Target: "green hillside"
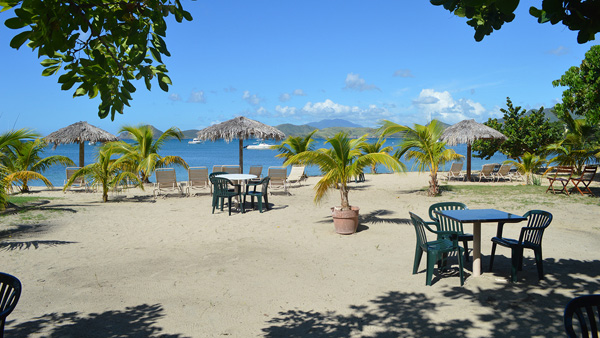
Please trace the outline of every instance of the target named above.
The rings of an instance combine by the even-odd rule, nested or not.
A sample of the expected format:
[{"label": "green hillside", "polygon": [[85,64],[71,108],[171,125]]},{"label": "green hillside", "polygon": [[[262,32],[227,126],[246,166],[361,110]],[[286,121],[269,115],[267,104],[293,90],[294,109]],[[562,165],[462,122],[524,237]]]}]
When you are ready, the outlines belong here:
[{"label": "green hillside", "polygon": [[196,137],[199,130],[195,129],[188,129],[190,130],[186,130],[182,131],[183,135],[183,139],[192,139]]},{"label": "green hillside", "polygon": [[281,124],[274,127],[276,128],[283,132],[286,136],[304,136],[306,135],[317,128],[306,125]]}]

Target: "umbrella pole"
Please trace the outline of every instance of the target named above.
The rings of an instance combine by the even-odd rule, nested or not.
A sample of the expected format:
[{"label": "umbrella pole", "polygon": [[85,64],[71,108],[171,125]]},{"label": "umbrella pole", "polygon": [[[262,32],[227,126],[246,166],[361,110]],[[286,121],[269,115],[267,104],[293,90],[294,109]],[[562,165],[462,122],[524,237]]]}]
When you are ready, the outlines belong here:
[{"label": "umbrella pole", "polygon": [[240,173],[243,173],[243,140],[241,137],[239,140],[239,159]]},{"label": "umbrella pole", "polygon": [[471,144],[467,144],[467,181],[471,181]]},{"label": "umbrella pole", "polygon": [[84,145],[85,145],[83,141],[80,141],[79,144],[79,165],[80,167],[84,167]]}]

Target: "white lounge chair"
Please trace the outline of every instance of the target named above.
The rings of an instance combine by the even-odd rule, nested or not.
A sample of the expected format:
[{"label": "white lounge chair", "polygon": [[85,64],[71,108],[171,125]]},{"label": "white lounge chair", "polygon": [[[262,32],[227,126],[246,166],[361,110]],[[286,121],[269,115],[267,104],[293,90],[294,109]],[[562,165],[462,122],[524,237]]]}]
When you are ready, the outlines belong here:
[{"label": "white lounge chair", "polygon": [[163,190],[176,190],[183,194],[183,189],[182,191],[181,186],[177,181],[176,176],[174,168],[161,168],[155,170],[156,181],[154,184],[153,194],[155,199]]},{"label": "white lounge chair", "polygon": [[481,182],[481,180],[485,178],[485,179],[492,180],[492,182],[495,178],[493,172],[495,165],[496,164],[486,164],[482,166],[482,169],[479,174],[479,182]]},{"label": "white lounge chair", "polygon": [[498,171],[494,175],[497,181],[501,180],[500,179],[512,181],[512,178],[510,174],[510,170],[512,166],[511,162],[510,164],[502,164]]},{"label": "white lounge chair", "polygon": [[445,177],[447,181],[454,178],[455,179],[460,179],[464,180],[466,176],[465,174],[461,174],[461,171],[463,166],[463,162],[453,162],[451,166],[450,170],[447,172]]},{"label": "white lounge chair", "polygon": [[239,165],[223,165],[222,167],[222,171],[231,174],[240,174],[241,172]]},{"label": "white lounge chair", "polygon": [[287,168],[283,167],[268,167],[268,176],[270,177],[269,186],[270,193],[273,194],[273,189],[283,189],[284,192],[289,194],[288,190],[287,177]]},{"label": "white lounge chair", "polygon": [[208,175],[208,168],[203,166],[204,167],[192,167],[188,168],[188,179],[186,187],[188,197],[191,196],[191,189],[204,189],[208,188],[212,196],[212,191]]},{"label": "white lounge chair", "polygon": [[[83,176],[80,177],[74,180],[73,184],[69,187],[69,190],[76,188],[78,188],[82,189],[87,192],[89,188],[89,187]],[[66,185],[69,180],[74,174],[77,171],[81,169],[81,167],[67,167],[66,170],[66,178],[64,181],[64,185]],[[66,193],[66,190],[63,192]]]},{"label": "white lounge chair", "polygon": [[291,184],[293,183],[297,183],[300,187],[301,185],[301,181],[306,179],[305,174],[305,167],[303,166],[293,166],[286,180],[289,186],[293,185]]}]

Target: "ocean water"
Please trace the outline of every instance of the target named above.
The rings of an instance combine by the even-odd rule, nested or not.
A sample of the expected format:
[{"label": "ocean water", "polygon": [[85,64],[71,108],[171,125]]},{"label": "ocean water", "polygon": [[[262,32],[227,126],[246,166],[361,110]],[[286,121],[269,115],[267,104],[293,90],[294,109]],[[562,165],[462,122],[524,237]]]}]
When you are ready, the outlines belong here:
[{"label": "ocean water", "polygon": [[[176,140],[167,140],[158,154],[163,155],[174,155],[182,157],[190,166],[206,166],[211,171],[213,165],[236,165],[240,162],[238,158],[239,148],[237,139],[229,143],[222,140],[212,142],[208,141],[200,144],[188,144],[188,139],[180,141]],[[274,150],[259,150],[243,149],[244,172],[248,172],[250,165],[263,165],[263,175],[267,174],[268,166],[283,166],[283,160],[275,157],[278,153]],[[60,145],[55,149],[49,145],[42,156],[60,155],[69,156],[77,165],[79,160],[79,145],[74,144]],[[65,177],[65,166],[54,165],[42,174],[56,186],[63,186]],[[503,154],[498,153],[488,161],[472,157],[472,170],[479,170],[484,163],[500,163],[507,159]],[[85,164],[94,163],[100,145],[93,145],[85,144]],[[185,169],[175,165],[177,180],[182,181],[187,180],[187,173]],[[309,176],[321,175],[318,167],[306,167],[306,171]],[[467,148],[465,144],[452,147],[458,153],[466,156]],[[386,145],[396,146],[401,139],[388,139]],[[325,147],[324,140],[315,140],[315,148]],[[416,171],[412,162],[403,161],[409,170]],[[258,144],[258,140],[245,140],[244,145]],[[44,184],[40,181],[31,181],[31,186],[40,186]],[[382,173],[389,172],[383,167],[378,167],[377,172]],[[442,170],[448,170],[451,164],[447,164]],[[278,144],[273,141],[265,141],[270,144]],[[370,172],[370,168],[365,168],[366,173]],[[466,171],[466,163],[462,169]]]}]

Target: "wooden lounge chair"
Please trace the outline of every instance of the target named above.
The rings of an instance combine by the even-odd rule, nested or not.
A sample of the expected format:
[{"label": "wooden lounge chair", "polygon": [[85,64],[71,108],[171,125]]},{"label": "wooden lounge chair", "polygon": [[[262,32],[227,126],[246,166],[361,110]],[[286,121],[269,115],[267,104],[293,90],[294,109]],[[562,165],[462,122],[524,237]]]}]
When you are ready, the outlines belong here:
[{"label": "wooden lounge chair", "polygon": [[174,168],[161,168],[155,170],[156,182],[154,185],[153,194],[155,199],[161,192],[161,191],[169,189],[178,191],[183,195],[183,191],[181,188],[180,184],[177,182]]},{"label": "wooden lounge chair", "polygon": [[188,179],[186,187],[187,195],[191,197],[191,189],[204,189],[208,188],[212,196],[212,190],[210,186],[209,176],[207,167],[192,167],[188,168]]},{"label": "wooden lounge chair", "polygon": [[453,162],[451,166],[450,170],[447,172],[445,177],[447,181],[449,181],[454,178],[455,179],[460,179],[465,180],[465,175],[460,173],[463,167],[463,162]]},{"label": "wooden lounge chair", "polygon": [[293,185],[291,184],[293,183],[297,183],[300,187],[301,185],[301,181],[305,179],[305,167],[303,166],[293,166],[286,180],[289,186]]},{"label": "wooden lounge chair", "polygon": [[494,180],[494,176],[493,172],[495,165],[496,164],[486,164],[482,166],[482,169],[480,173],[479,174],[479,182],[481,182],[481,180],[485,178],[487,180]]},{"label": "wooden lounge chair", "polygon": [[569,190],[568,192],[567,186],[570,181],[573,174],[573,167],[569,166],[558,166],[553,177],[547,177],[549,181],[549,186],[546,191],[547,193],[550,189],[554,194],[558,191],[554,189],[553,183],[557,182],[561,183],[562,187],[558,192],[561,193],[563,192],[569,195]]},{"label": "wooden lounge chair", "polygon": [[501,179],[505,180],[512,181],[512,178],[510,174],[510,170],[513,165],[512,163],[507,163],[509,164],[502,164],[499,169],[494,175],[497,181]]},{"label": "wooden lounge chair", "polygon": [[283,167],[268,167],[268,176],[270,177],[269,184],[270,193],[273,194],[273,189],[283,189],[284,192],[289,194],[288,190],[287,177],[287,168]]},{"label": "wooden lounge chair", "polygon": [[[593,192],[590,190],[589,186],[593,180],[595,176],[597,170],[597,166],[585,166],[580,177],[578,178],[571,178],[571,183],[575,185],[571,190],[578,190],[581,195],[590,194],[591,196],[595,196]],[[580,183],[583,189],[583,190],[579,188]]]},{"label": "wooden lounge chair", "polygon": [[[80,176],[82,177],[77,178],[69,188],[69,190],[76,188],[78,188],[82,189],[87,192],[89,188],[87,183],[84,178],[84,177]],[[66,170],[66,178],[64,181],[64,185],[66,185],[69,180],[74,174],[74,173],[80,169],[82,168],[80,167],[67,167]],[[63,192],[66,193],[66,191]]]}]

